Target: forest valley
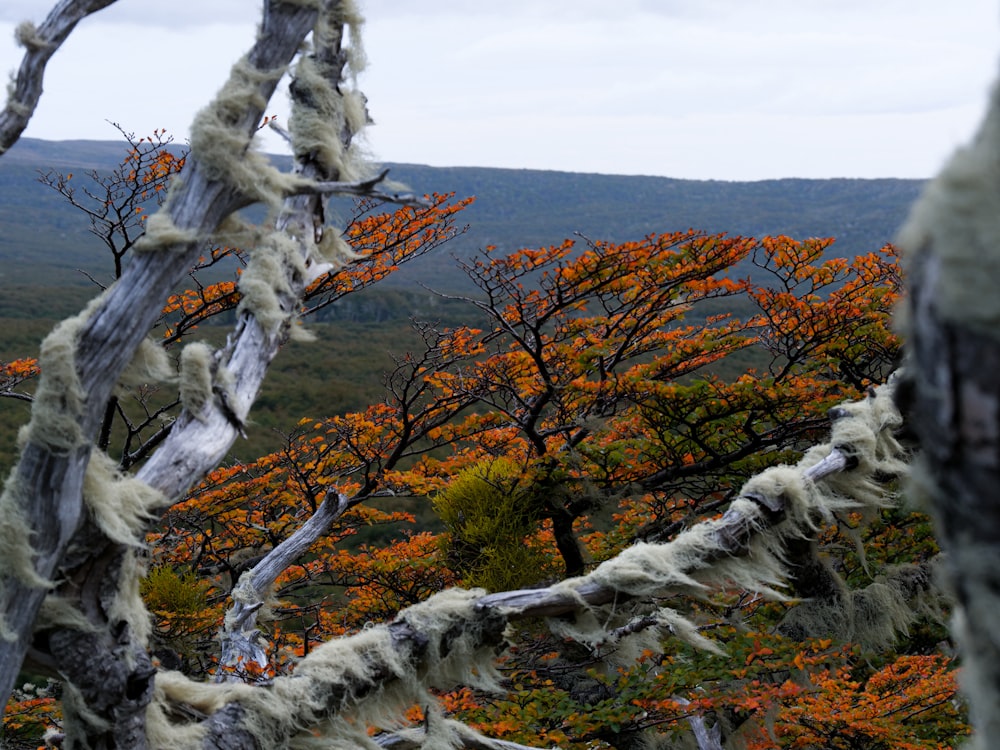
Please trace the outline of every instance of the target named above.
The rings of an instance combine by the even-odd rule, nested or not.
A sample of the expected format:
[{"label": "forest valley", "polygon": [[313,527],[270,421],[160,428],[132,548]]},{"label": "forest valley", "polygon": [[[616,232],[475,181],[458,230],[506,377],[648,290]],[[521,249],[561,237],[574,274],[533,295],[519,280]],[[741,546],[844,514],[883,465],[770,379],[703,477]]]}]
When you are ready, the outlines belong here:
[{"label": "forest valley", "polygon": [[[315,336],[309,318],[455,238],[472,196],[400,193],[354,158],[353,138],[369,119],[354,79],[362,63],[346,32],[361,23],[353,4],[332,0],[265,2],[258,40],[192,127],[189,151],[179,154],[164,131],[128,140],[120,167],[108,174],[47,173],[44,182],[82,212],[106,247],[113,283],[78,315],[58,324],[38,351],[0,366],[0,396],[32,403],[0,506],[0,680],[5,688],[2,747],[240,749],[299,748],[810,748],[912,750],[977,742],[991,748],[1000,730],[991,603],[999,590],[993,520],[1000,353],[988,279],[994,267],[1000,98],[977,140],[931,187],[900,242],[908,252],[906,314],[897,251],[890,244],[849,260],[829,256],[831,239],[733,236],[689,229],[612,243],[580,236],[552,246],[504,251],[492,246],[459,263],[476,292],[448,296],[469,309],[473,326],[414,320],[417,346],[396,353],[379,399],[360,411],[304,414],[279,451],[239,461],[230,447],[254,430],[251,408],[269,364],[283,345]],[[0,117],[0,156],[18,138],[37,102],[44,63],[81,18],[110,0],[59,3],[44,26],[19,26],[26,61]],[[251,148],[252,135],[265,124],[286,135],[296,156],[295,173],[281,173]],[[277,83],[295,60],[287,129],[264,114]],[[326,223],[329,195],[357,198],[345,227]],[[261,225],[236,212],[256,203],[268,211]]]}]

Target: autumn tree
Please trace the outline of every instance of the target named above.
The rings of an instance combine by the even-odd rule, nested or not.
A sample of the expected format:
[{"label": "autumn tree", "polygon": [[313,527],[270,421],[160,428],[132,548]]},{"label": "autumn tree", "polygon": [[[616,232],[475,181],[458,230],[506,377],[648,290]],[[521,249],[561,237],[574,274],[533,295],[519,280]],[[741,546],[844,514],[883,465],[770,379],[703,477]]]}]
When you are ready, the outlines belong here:
[{"label": "autumn tree", "polygon": [[[933,747],[962,730],[950,661],[933,651],[872,660],[934,605],[932,544],[902,562],[889,559],[893,512],[910,458],[888,375],[895,344],[886,322],[897,282],[891,256],[876,254],[853,261],[820,260],[825,243],[681,233],[616,245],[588,241],[501,256],[492,249],[467,267],[481,294],[470,298],[488,321],[481,329],[420,327],[424,348],[401,358],[387,380],[387,400],[360,413],[309,419],[284,453],[244,466],[219,466],[246,419],[268,365],[304,310],[383,277],[409,249],[433,246],[451,209],[435,200],[388,194],[351,159],[351,139],[367,121],[363,100],[351,82],[361,63],[344,37],[361,19],[345,1],[265,2],[259,36],[219,94],[197,117],[181,173],[136,240],[134,218],[110,224],[129,239],[113,284],[79,315],[60,324],[42,345],[34,393],[18,390],[36,369],[29,361],[5,367],[5,390],[34,400],[19,459],[0,498],[5,556],[0,563],[0,673],[6,698],[22,666],[61,680],[65,741],[70,747],[314,747],[318,741],[342,745],[512,747],[531,741],[619,747],[684,729],[703,750],[738,732],[753,746]],[[551,584],[506,592],[453,587],[489,568],[463,517],[462,477],[504,490],[525,519],[507,538],[559,558]],[[16,140],[37,102],[45,63],[81,18],[110,2],[60,2],[43,25],[18,27],[26,55],[0,120],[0,153]],[[359,557],[335,546],[362,525],[399,517],[367,504],[378,495],[435,491],[450,516],[447,538],[418,535]],[[177,389],[178,415],[155,439],[136,432],[131,444],[148,447],[132,464],[111,457],[108,423],[131,424],[115,403],[124,388],[158,380]],[[290,139],[298,168],[282,174],[253,151],[251,142],[279,79],[294,61]],[[326,220],[325,195],[342,192],[412,205],[354,222],[353,248]],[[175,291],[215,248],[242,247],[246,265],[236,286]],[[235,303],[235,323],[225,347],[184,342],[193,325]],[[730,377],[704,370],[757,343],[767,351],[756,372]],[[709,313],[713,299],[744,295],[754,309],[743,317]],[[753,283],[723,273],[747,256],[771,282]],[[191,659],[192,645],[221,623],[218,649],[200,661]],[[618,501],[621,516],[582,538],[581,524]],[[271,217],[261,226],[248,225],[235,211],[261,202]],[[377,252],[353,273],[338,270],[362,252],[366,230]],[[836,570],[823,552],[857,541],[857,557],[842,553]],[[179,375],[164,352],[163,340],[181,346]],[[334,586],[347,592],[338,610],[321,599]],[[990,743],[989,694],[984,690],[982,738]],[[270,633],[269,643],[258,629],[274,592]],[[959,601],[966,610],[983,600],[975,587]],[[454,571],[445,564],[449,552],[471,563]],[[141,184],[143,168],[116,179]],[[522,651],[508,639],[523,628]],[[408,712],[420,725],[398,729]],[[53,187],[72,199],[68,179]],[[146,542],[156,544],[148,574]],[[546,620],[546,635],[526,623]],[[157,612],[154,635],[146,602]]]},{"label": "autumn tree", "polygon": [[[214,672],[212,637],[222,617],[226,591],[295,525],[287,520],[318,503],[315,487],[335,486],[346,493],[345,506],[385,493],[437,492],[434,503],[449,531],[437,539],[425,532],[355,554],[342,546],[361,526],[389,519],[357,505],[339,518],[307,558],[278,579],[266,625],[270,650],[257,651],[261,663],[226,666],[225,672],[254,680],[270,680],[325,639],[392,615],[454,582],[497,589],[563,576],[551,523],[531,509],[536,485],[518,433],[509,427],[509,414],[471,395],[476,373],[512,373],[507,347],[488,345],[505,334],[500,322],[493,328],[448,331],[447,347],[425,326],[426,352],[401,359],[387,383],[387,400],[363,413],[321,420],[307,419],[285,450],[254,463],[213,472],[210,481],[167,514],[166,530],[154,538],[157,567],[167,578],[146,591],[158,618],[158,637],[191,676]],[[793,448],[826,431],[826,404],[815,396],[829,387],[831,404],[845,397],[842,370],[869,368],[869,380],[891,366],[895,345],[887,324],[898,281],[891,250],[849,262],[819,259],[827,243],[740,239],[739,245],[765,268],[776,255],[789,278],[777,286],[733,285],[756,300],[745,319],[725,318],[735,343],[726,354],[756,352],[763,365],[780,377],[709,378],[718,395],[739,392],[705,432],[720,441],[756,439],[746,425],[767,425],[781,451],[736,453],[712,482],[677,484],[669,495],[645,491],[640,476],[664,477],[674,454],[663,460],[655,447],[666,431],[683,440],[682,419],[669,430],[643,416],[652,397],[640,402],[623,389],[606,424],[595,421],[575,445],[579,455],[563,466],[562,483],[589,497],[590,517],[607,504],[619,502],[619,516],[609,532],[582,533],[587,560],[606,560],[638,537],[666,539],[729,503],[747,475],[794,455]],[[758,598],[720,599],[713,607],[739,617],[748,630],[729,632],[712,623],[708,609],[697,614],[740,663],[764,652],[770,675],[812,673],[830,694],[831,716],[846,708],[842,683],[824,679],[827,670],[856,670],[876,649],[893,663],[897,636],[914,623],[896,609],[889,622],[851,614],[855,609],[905,598],[908,608],[933,597],[928,572],[934,545],[915,545],[908,535],[927,526],[898,513],[869,528],[847,515],[840,532],[815,541],[785,541],[794,593],[815,603],[801,608],[764,607]],[[681,666],[694,656],[650,653],[659,671],[714,688],[691,709],[662,697],[664,682],[648,679],[649,662],[610,683],[587,673],[602,662],[591,654],[567,661],[560,643],[525,632],[525,642],[504,659],[503,670],[518,687],[507,701],[449,693],[445,705],[489,734],[527,741],[542,723],[562,727],[547,737],[563,747],[602,739],[615,746],[646,740],[649,733],[683,732],[693,711],[714,716],[732,714],[727,732],[750,734],[777,705],[791,717],[803,685],[761,682],[742,666],[720,674],[700,657],[697,671]],[[863,721],[839,728],[832,719],[816,723],[813,736],[953,736],[962,731],[961,712],[932,700],[954,696],[953,665],[946,659],[925,656],[927,632],[897,653],[924,666],[913,685],[891,683],[928,722],[910,729],[887,712],[878,723]],[[657,392],[658,412],[689,416],[707,384],[696,368],[724,363],[709,325],[701,342],[691,326],[682,326],[692,338],[685,350],[692,369],[690,387]],[[852,573],[846,583],[827,571],[821,560],[866,533],[867,562],[842,561]],[[187,608],[171,604],[179,577],[188,583],[180,588],[216,602],[214,615],[193,618]],[[579,364],[579,347],[565,347],[546,367],[583,383],[589,370]],[[625,289],[629,275],[647,273],[647,262],[630,267],[621,260],[634,247],[605,245]],[[706,239],[694,233],[674,246],[664,241],[663,262],[677,265]],[[645,363],[672,353],[676,337],[647,339],[642,347]],[[788,352],[800,351],[797,379],[774,343],[782,331]],[[608,449],[634,452],[617,474],[607,473]],[[526,401],[539,390],[526,376],[508,392]],[[863,328],[877,345],[869,352],[855,349],[852,334]],[[704,464],[712,449],[688,442],[689,463]],[[597,286],[572,298],[578,310],[595,303]],[[886,535],[895,532],[892,560],[886,558]],[[838,285],[819,296],[816,279]],[[399,458],[426,456],[409,470]],[[511,263],[536,251],[518,251],[506,258]],[[550,326],[537,329],[551,349]],[[633,703],[610,710],[626,694]],[[682,310],[670,312],[677,330]],[[531,304],[548,309],[538,294]],[[584,252],[579,268],[593,264]],[[577,397],[577,409],[591,402]],[[788,317],[785,330],[774,322]]]}]

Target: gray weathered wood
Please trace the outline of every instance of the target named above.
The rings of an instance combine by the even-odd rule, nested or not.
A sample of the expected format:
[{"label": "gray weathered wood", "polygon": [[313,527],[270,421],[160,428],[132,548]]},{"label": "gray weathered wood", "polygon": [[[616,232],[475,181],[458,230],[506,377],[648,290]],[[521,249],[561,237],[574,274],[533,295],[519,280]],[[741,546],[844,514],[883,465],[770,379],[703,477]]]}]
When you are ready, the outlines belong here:
[{"label": "gray weathered wood", "polygon": [[237,587],[220,636],[221,650],[216,681],[238,680],[238,665],[254,662],[263,669],[268,663],[268,656],[256,627],[257,614],[264,604],[269,591],[280,574],[302,556],[315,541],[325,534],[335,520],[341,516],[351,505],[349,498],[341,493],[330,492],[312,516],[290,536],[272,550],[242,578]]},{"label": "gray weathered wood", "polygon": [[[200,162],[198,152],[191,153],[183,178],[174,185],[166,209],[175,227],[189,231],[199,239],[137,254],[118,282],[103,296],[84,324],[77,339],[76,370],[86,401],[81,412],[65,415],[77,422],[85,439],[95,435],[105,404],[121,373],[152,326],[171,291],[180,283],[200,252],[203,244],[226,216],[249,201],[232,186],[214,178]],[[24,511],[32,530],[32,542],[40,548],[34,565],[39,576],[51,579],[83,516],[82,483],[89,455],[89,443],[69,451],[29,440],[14,473],[27,504]],[[29,644],[34,619],[46,591],[8,574],[0,582],[0,611],[5,612],[7,627],[18,634],[17,641],[0,641],[0,696],[7,700]],[[301,5],[268,2],[262,32],[247,57],[250,64],[265,72],[288,65],[314,24],[318,11]],[[277,81],[270,78],[259,83],[259,99],[250,103],[232,127],[250,138],[262,116],[264,103],[270,99]],[[116,658],[109,652],[92,654],[95,664]],[[183,477],[186,483],[197,481],[199,475],[191,472]],[[212,447],[224,451],[217,439]],[[267,367],[249,361],[248,367]],[[202,464],[201,473],[211,467]]]},{"label": "gray weathered wood", "polygon": [[52,9],[43,23],[36,28],[34,40],[29,42],[6,105],[0,113],[0,155],[7,151],[21,136],[36,108],[42,94],[44,73],[47,63],[73,31],[79,21],[89,15],[113,4],[117,0],[62,0]]}]

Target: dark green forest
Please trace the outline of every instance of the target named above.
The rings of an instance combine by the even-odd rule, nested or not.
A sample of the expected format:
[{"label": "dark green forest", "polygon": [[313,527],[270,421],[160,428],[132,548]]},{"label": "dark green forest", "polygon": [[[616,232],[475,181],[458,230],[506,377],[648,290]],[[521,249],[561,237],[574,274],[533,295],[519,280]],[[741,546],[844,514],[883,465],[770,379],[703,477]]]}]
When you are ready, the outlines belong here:
[{"label": "dark green forest", "polygon": [[[276,360],[252,415],[256,427],[233,453],[250,457],[279,447],[300,418],[314,413],[329,415],[360,409],[380,397],[382,374],[392,366],[392,355],[403,353],[418,342],[410,319],[453,325],[477,322],[472,306],[437,296],[434,292],[468,293],[472,290],[456,259],[473,257],[486,244],[509,250],[553,244],[578,234],[593,239],[624,241],[652,233],[689,229],[757,236],[783,234],[796,238],[837,237],[830,253],[847,257],[874,250],[891,240],[924,182],[898,179],[769,180],[753,182],[697,181],[666,178],[465,167],[442,168],[408,164],[387,164],[390,177],[416,192],[454,192],[457,197],[475,196],[476,201],[459,216],[466,231],[443,247],[404,266],[377,287],[347,296],[307,322],[318,341],[313,345],[290,343]],[[113,277],[107,250],[89,231],[88,218],[39,178],[46,173],[73,173],[82,190],[89,172],[108,173],[122,160],[128,146],[122,141],[43,141],[24,137],[0,162],[0,265],[3,293],[0,297],[0,362],[36,354],[38,342],[57,320],[76,312]],[[6,399],[0,402],[0,463],[9,464],[18,425],[27,418],[27,403]],[[353,208],[345,202],[336,208],[346,220]],[[203,330],[207,339],[224,333]]]}]

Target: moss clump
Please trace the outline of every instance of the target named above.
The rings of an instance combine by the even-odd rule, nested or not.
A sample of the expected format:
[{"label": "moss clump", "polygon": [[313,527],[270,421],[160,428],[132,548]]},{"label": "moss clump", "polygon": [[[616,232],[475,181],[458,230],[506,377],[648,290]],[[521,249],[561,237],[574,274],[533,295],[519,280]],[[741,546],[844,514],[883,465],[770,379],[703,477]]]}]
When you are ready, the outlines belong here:
[{"label": "moss clump", "polygon": [[549,561],[542,551],[525,543],[526,538],[538,530],[540,519],[531,488],[523,486],[520,467],[508,460],[498,459],[480,463],[465,470],[434,498],[433,507],[447,528],[446,552],[453,568],[467,584],[493,591],[513,589],[536,583],[544,576]]},{"label": "moss clump", "polygon": [[186,615],[201,613],[208,605],[206,585],[195,576],[193,572],[179,573],[169,566],[161,566],[151,570],[141,583],[141,592],[144,600],[149,608],[154,611]]}]

